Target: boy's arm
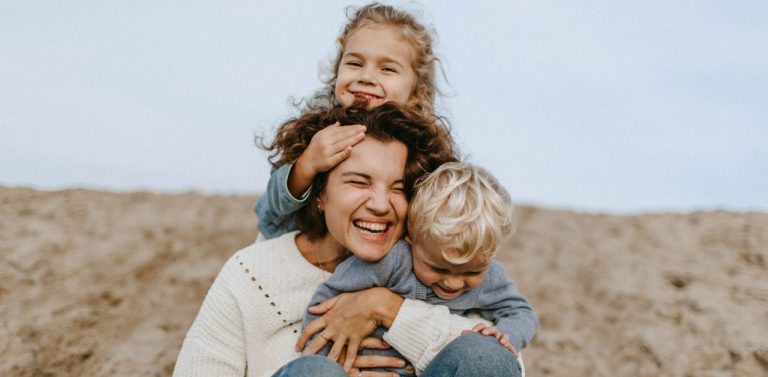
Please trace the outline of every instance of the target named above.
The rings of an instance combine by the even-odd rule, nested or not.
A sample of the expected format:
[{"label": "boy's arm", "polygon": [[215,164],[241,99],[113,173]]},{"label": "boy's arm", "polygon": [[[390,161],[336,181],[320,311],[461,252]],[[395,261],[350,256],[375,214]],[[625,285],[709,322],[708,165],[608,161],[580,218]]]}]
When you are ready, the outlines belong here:
[{"label": "boy's arm", "polygon": [[[332,276],[319,285],[308,306],[312,306],[345,292],[351,292],[379,286],[386,286],[393,269],[397,267],[397,256],[393,253],[389,253],[381,260],[377,262],[367,262],[353,256],[338,265]],[[302,329],[319,316],[306,312],[302,324]],[[325,356],[330,349],[326,347],[317,353]]]},{"label": "boy's arm", "polygon": [[288,188],[288,179],[294,164],[287,164],[272,170],[267,186],[266,192],[261,196],[254,209],[258,218],[258,225],[260,233],[267,239],[274,238],[297,229],[291,216],[299,209],[305,205],[309,189],[308,189],[298,198],[294,197],[290,192]]},{"label": "boy's arm", "polygon": [[525,297],[521,295],[513,283],[507,279],[505,271],[501,264],[496,261],[492,262],[486,277],[482,285],[475,289],[482,289],[479,296],[478,308],[485,319],[492,320],[498,331],[509,336],[509,342],[519,351],[523,350],[533,337],[538,327],[538,321],[535,313]]}]

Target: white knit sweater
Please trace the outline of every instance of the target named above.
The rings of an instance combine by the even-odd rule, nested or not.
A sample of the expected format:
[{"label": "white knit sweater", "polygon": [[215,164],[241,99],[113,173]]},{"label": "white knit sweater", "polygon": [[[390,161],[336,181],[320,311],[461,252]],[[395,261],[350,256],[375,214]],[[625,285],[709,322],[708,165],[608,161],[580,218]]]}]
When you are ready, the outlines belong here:
[{"label": "white knit sweater", "polygon": [[[294,349],[306,307],[317,286],[329,275],[310,263],[302,256],[295,243],[296,231],[271,240],[255,243],[237,252],[226,262],[209,291],[196,318],[185,339],[174,370],[174,376],[270,376],[279,368],[299,356]],[[406,299],[396,317],[392,327],[383,338],[415,365],[417,373],[421,372],[441,349],[466,329],[470,329],[478,320],[451,315],[446,307],[414,300]]]}]

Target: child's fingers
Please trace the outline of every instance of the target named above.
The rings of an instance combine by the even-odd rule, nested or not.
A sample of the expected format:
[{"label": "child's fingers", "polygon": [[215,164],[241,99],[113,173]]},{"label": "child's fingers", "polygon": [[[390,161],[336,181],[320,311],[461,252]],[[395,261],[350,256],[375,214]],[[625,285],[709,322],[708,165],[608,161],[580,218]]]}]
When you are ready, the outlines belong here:
[{"label": "child's fingers", "polygon": [[334,154],[328,158],[328,164],[330,165],[327,170],[331,169],[346,159],[351,155],[353,147],[349,146],[344,149]]},{"label": "child's fingers", "polygon": [[354,146],[365,138],[365,129],[359,130],[346,130],[345,128],[333,135],[331,140],[328,142],[336,149],[340,149],[344,148],[348,146]]},{"label": "child's fingers", "polygon": [[495,327],[486,327],[480,332],[484,335],[497,335],[498,333]]},{"label": "child's fingers", "polygon": [[483,330],[486,326],[485,324],[479,323],[472,328],[473,333],[474,332],[479,332]]}]

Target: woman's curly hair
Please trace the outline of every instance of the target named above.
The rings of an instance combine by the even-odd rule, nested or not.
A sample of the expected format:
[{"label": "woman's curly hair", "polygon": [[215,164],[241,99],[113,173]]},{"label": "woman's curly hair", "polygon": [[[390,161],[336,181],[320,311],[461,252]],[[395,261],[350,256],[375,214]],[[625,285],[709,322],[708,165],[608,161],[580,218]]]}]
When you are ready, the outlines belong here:
[{"label": "woman's curly hair", "polygon": [[[386,103],[370,110],[357,106],[308,112],[283,124],[277,131],[274,141],[269,145],[262,147],[271,152],[269,160],[275,168],[296,161],[305,150],[316,133],[328,126],[338,122],[342,125],[361,124],[367,126],[365,138],[372,138],[385,143],[399,141],[407,147],[407,156],[404,177],[404,189],[406,197],[410,200],[415,182],[423,175],[431,172],[444,163],[457,160],[457,153],[448,129],[438,117],[425,118],[420,112],[391,103]],[[312,239],[322,238],[327,233],[324,218],[314,203],[326,187],[328,173],[320,173],[314,178],[306,206],[296,213],[296,221],[298,228]]]}]

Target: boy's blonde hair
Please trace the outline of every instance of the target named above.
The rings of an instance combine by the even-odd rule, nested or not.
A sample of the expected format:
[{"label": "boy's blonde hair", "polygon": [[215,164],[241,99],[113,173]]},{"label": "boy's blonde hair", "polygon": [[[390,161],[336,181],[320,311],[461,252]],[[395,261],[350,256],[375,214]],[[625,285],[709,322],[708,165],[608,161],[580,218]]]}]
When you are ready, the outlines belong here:
[{"label": "boy's blonde hair", "polygon": [[338,50],[330,72],[324,81],[325,86],[313,95],[308,101],[309,108],[330,107],[335,102],[334,93],[339,68],[347,41],[351,34],[368,25],[395,26],[412,47],[414,52],[414,61],[411,62],[416,75],[416,80],[410,96],[414,96],[418,99],[413,109],[425,117],[431,117],[434,113],[434,103],[437,93],[435,67],[439,60],[433,53],[432,45],[437,36],[434,30],[419,23],[415,17],[407,12],[395,8],[391,6],[378,3],[372,3],[360,8],[348,7],[346,10],[348,22],[338,38]]},{"label": "boy's blonde hair", "polygon": [[446,246],[441,255],[449,262],[455,264],[464,264],[477,256],[490,257],[499,249],[506,238],[514,232],[514,210],[509,194],[487,170],[467,163],[449,162],[444,164],[416,184],[414,197],[410,203],[408,218],[408,234],[415,243],[430,235],[436,243]]}]

